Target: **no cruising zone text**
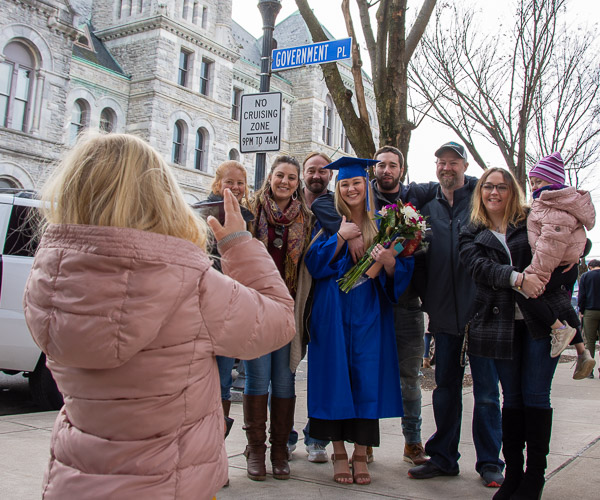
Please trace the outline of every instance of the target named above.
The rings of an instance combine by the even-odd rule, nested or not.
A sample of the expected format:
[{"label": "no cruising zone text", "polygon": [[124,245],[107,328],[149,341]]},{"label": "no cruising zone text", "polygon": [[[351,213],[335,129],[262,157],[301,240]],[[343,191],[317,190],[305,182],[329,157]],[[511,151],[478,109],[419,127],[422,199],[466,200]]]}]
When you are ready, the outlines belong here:
[{"label": "no cruising zone text", "polygon": [[337,60],[346,59],[351,57],[351,37],[346,39],[334,40],[302,46],[279,49],[272,51],[272,63],[271,68],[273,71],[306,65],[332,62]]},{"label": "no cruising zone text", "polygon": [[281,110],[282,96],[281,92],[272,92],[270,93],[248,94],[242,95],[241,100],[240,141],[240,152],[245,153],[271,151],[280,151],[280,145]]}]

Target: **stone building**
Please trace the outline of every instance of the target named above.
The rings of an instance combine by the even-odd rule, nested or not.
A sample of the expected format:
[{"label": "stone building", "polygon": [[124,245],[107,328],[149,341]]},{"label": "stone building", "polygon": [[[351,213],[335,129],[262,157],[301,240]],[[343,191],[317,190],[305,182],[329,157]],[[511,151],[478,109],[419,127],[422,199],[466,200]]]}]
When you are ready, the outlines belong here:
[{"label": "stone building", "polygon": [[[239,146],[239,107],[242,94],[258,93],[262,41],[256,39],[231,19],[231,0],[88,0],[68,1],[0,0],[0,187],[37,188],[61,154],[72,145],[81,131],[88,128],[137,134],[151,143],[170,164],[189,201],[203,199],[209,190],[216,167],[226,159],[237,159],[246,166],[253,185],[255,154],[241,154]],[[267,154],[267,165],[277,154],[291,154],[301,159],[312,149],[332,154],[352,153],[318,65],[281,71],[272,75],[271,90],[282,92],[282,120],[281,151]],[[280,48],[311,43],[310,35],[298,12],[279,22],[273,34]],[[349,88],[354,87],[348,63],[339,63],[343,78]],[[374,96],[368,81],[367,91],[371,117],[375,120]]]}]

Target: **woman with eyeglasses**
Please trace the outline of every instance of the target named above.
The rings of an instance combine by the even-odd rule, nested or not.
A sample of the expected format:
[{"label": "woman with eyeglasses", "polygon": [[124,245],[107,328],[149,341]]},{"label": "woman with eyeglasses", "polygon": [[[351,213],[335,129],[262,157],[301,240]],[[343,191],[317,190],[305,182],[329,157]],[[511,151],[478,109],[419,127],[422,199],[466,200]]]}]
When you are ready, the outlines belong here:
[{"label": "woman with eyeglasses", "polygon": [[[551,433],[552,411],[550,404],[550,388],[558,360],[550,356],[551,344],[547,329],[532,312],[527,304],[528,298],[537,298],[545,292],[543,282],[535,274],[524,276],[523,271],[531,263],[532,255],[527,232],[528,209],[523,203],[523,192],[510,172],[500,168],[487,169],[478,182],[473,195],[470,223],[461,230],[459,243],[461,260],[476,282],[476,294],[466,337],[468,356],[493,358],[503,391],[502,425],[503,437],[503,452],[506,464],[505,480],[493,499],[538,499],[543,488]],[[561,321],[577,319],[568,292],[560,287],[544,294],[543,299],[555,312]],[[525,473],[523,450],[527,445],[527,458]]]},{"label": "woman with eyeglasses", "polygon": [[[270,435],[272,472],[275,479],[289,479],[290,471],[288,463],[287,442],[293,423],[295,404],[295,387],[294,374],[290,369],[290,343],[276,351],[256,359],[245,362],[246,372],[246,383],[243,398],[244,421],[248,444],[244,453],[247,459],[247,475],[251,480],[261,481],[266,479],[265,455],[266,451],[266,423],[270,389]],[[299,262],[310,240],[311,215],[305,201],[300,180],[301,167],[298,161],[290,156],[280,156],[275,159],[261,188],[256,192],[251,204],[254,221],[251,229],[253,236],[262,242],[273,259],[292,297],[295,299]]]}]

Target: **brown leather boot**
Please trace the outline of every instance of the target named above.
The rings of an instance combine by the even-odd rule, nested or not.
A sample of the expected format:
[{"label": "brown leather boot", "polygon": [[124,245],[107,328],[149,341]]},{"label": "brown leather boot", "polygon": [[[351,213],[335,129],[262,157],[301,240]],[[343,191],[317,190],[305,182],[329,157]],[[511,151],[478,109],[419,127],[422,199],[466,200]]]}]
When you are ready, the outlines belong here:
[{"label": "brown leather boot", "polygon": [[273,477],[276,479],[281,479],[285,480],[290,478],[290,470],[288,462],[287,446],[288,438],[293,426],[294,413],[295,407],[295,397],[291,398],[279,398],[271,396],[271,424],[270,428],[271,458]]},{"label": "brown leather boot", "polygon": [[266,456],[266,432],[267,410],[268,394],[256,396],[243,394],[244,429],[246,433],[248,444],[244,452],[247,460],[247,476],[251,479],[257,481],[264,481],[266,477],[265,454]]}]

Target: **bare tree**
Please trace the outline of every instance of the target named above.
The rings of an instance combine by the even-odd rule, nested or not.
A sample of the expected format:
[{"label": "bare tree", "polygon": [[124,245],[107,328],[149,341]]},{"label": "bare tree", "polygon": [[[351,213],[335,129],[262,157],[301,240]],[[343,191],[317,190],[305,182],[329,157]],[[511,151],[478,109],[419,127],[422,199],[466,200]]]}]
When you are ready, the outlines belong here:
[{"label": "bare tree", "polygon": [[430,117],[448,126],[462,139],[476,162],[484,169],[488,166],[480,147],[485,141],[498,148],[507,166],[515,175],[522,186],[526,184],[526,167],[553,151],[562,151],[576,185],[582,168],[598,160],[599,111],[598,93],[600,81],[592,47],[594,40],[590,34],[580,35],[570,32],[559,21],[565,10],[566,0],[518,0],[512,31],[501,25],[495,35],[479,28],[473,10],[463,11],[446,3],[436,10],[434,28],[424,36],[419,52],[411,67],[410,78],[420,99],[417,107],[430,110]]},{"label": "bare tree", "polygon": [[[355,0],[358,7],[361,27],[366,41],[367,51],[371,62],[372,76],[380,135],[379,145],[395,145],[407,157],[411,134],[418,124],[408,118],[408,71],[409,63],[425,30],[436,4],[436,0],[423,0],[420,10],[407,36],[407,0]],[[322,64],[325,81],[353,149],[360,157],[371,157],[376,149],[370,128],[364,92],[361,53],[357,43],[353,20],[350,11],[350,0],[342,0],[341,7],[349,36],[353,38],[352,55],[352,70],[358,114],[352,104],[353,92],[345,87],[336,63]],[[327,40],[321,24],[312,11],[307,0],[295,0],[298,8],[309,29],[314,43]],[[377,6],[375,33],[373,28],[369,9]]]}]

